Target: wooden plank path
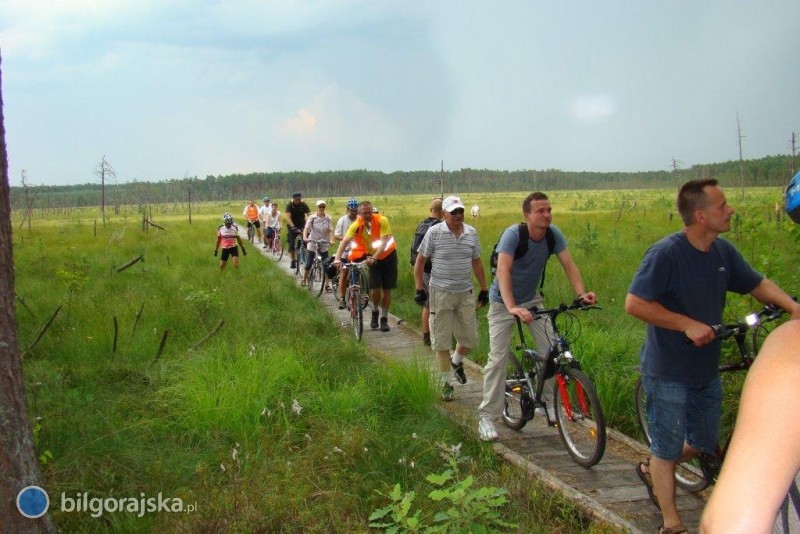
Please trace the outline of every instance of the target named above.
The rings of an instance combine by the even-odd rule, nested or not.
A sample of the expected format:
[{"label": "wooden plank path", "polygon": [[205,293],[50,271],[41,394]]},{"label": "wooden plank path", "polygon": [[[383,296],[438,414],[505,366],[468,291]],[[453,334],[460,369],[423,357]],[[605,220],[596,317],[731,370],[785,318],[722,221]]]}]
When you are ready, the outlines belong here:
[{"label": "wooden plank path", "polygon": [[[574,463],[565,448],[555,427],[547,427],[540,417],[536,417],[520,431],[511,430],[500,421],[495,422],[500,439],[491,445],[496,454],[551,488],[560,492],[595,520],[614,526],[620,531],[636,533],[657,532],[661,519],[660,514],[651,502],[645,488],[635,473],[636,463],[648,455],[647,449],[641,444],[609,428],[607,446],[603,459],[591,468],[583,468]],[[433,365],[433,353],[421,343],[421,333],[390,313],[390,333],[369,328],[369,307],[365,312],[365,329],[362,340],[371,350],[388,359],[411,364]],[[451,381],[455,389],[455,399],[451,402],[441,402],[440,407],[467,431],[477,433],[477,410],[482,398],[482,368],[470,360],[465,360],[468,382],[463,385]],[[678,489],[677,504],[684,523],[691,532],[697,532],[699,521],[709,490],[696,494],[690,494]],[[338,304],[332,294],[323,293],[319,300],[339,324],[349,325],[349,312],[338,309]],[[277,265],[288,274],[294,276],[288,253]],[[258,244],[249,248],[256,248],[266,255],[265,250]]]}]

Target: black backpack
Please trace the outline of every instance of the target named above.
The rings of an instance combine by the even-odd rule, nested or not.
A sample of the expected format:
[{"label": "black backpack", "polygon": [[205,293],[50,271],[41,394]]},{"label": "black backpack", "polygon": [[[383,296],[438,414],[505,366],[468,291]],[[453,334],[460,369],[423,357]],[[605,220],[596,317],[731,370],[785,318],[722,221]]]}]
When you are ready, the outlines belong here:
[{"label": "black backpack", "polygon": [[[413,240],[410,249],[410,264],[414,267],[418,253],[418,249],[424,237],[429,229],[433,226],[440,223],[442,220],[432,217],[430,217],[420,222],[415,232]],[[430,257],[425,265],[426,272],[430,272]]]},{"label": "black backpack", "polygon": [[[514,260],[518,260],[526,254],[528,250],[528,231],[526,223],[518,223],[517,230],[519,236],[518,243],[514,255]],[[548,227],[545,234],[548,250],[548,255],[553,255],[555,246],[555,237],[552,228]],[[495,244],[492,250],[489,261],[492,276],[494,277],[496,272],[498,256],[497,246],[499,241]],[[546,265],[542,275],[540,283],[540,290],[544,285]]]}]

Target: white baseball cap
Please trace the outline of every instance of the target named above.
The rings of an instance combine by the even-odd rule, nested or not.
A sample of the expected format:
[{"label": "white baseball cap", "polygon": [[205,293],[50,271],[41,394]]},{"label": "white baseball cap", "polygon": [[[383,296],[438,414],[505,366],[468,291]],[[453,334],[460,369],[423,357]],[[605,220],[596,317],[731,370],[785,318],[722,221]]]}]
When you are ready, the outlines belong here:
[{"label": "white baseball cap", "polygon": [[443,200],[442,205],[442,209],[450,213],[457,209],[465,209],[465,207],[461,200],[459,196],[449,196]]},{"label": "white baseball cap", "polygon": [[316,207],[325,206],[326,206],[326,202],[323,200],[317,200],[315,204]]}]

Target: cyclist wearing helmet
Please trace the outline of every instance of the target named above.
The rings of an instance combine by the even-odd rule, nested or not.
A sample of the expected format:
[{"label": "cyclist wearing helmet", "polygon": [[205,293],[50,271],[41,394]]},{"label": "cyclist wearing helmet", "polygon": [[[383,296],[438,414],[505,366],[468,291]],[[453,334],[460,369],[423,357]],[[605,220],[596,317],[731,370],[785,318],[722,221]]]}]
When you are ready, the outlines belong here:
[{"label": "cyclist wearing helmet", "polygon": [[[357,220],[359,201],[355,198],[351,198],[347,203],[347,212],[338,220],[333,236],[335,241],[342,241],[349,226]],[[344,309],[346,305],[344,297],[347,283],[347,277],[343,276],[339,278],[339,282],[337,295],[340,301],[339,309]],[[343,257],[349,260],[358,261],[364,254],[363,249],[354,249],[355,241],[353,241]]]},{"label": "cyclist wearing helmet", "polygon": [[267,227],[267,219],[272,210],[272,205],[268,196],[263,197],[263,206],[259,207],[258,212],[258,217],[260,222],[263,226],[263,248],[267,248],[268,239],[269,237]]},{"label": "cyclist wearing helmet", "polygon": [[[248,237],[252,236],[256,243],[258,240],[256,236],[260,227],[259,216],[259,209],[254,200],[250,200],[243,210],[243,215],[247,221]],[[249,233],[252,229],[252,234]]]},{"label": "cyclist wearing helmet", "polygon": [[296,259],[295,242],[298,235],[301,235],[305,226],[307,214],[310,214],[310,208],[302,199],[302,194],[297,192],[292,195],[292,201],[287,204],[284,214],[284,216],[288,230],[287,238],[289,251],[291,260],[290,268],[294,269],[296,266]]},{"label": "cyclist wearing helmet", "polygon": [[225,268],[229,257],[233,257],[233,266],[237,269],[239,264],[237,243],[242,249],[242,254],[246,256],[246,251],[239,235],[239,230],[238,226],[234,224],[234,220],[231,214],[225,213],[222,218],[224,223],[218,227],[216,244],[214,254],[215,258],[218,254],[218,250],[222,245],[222,254],[219,266],[221,271]]}]

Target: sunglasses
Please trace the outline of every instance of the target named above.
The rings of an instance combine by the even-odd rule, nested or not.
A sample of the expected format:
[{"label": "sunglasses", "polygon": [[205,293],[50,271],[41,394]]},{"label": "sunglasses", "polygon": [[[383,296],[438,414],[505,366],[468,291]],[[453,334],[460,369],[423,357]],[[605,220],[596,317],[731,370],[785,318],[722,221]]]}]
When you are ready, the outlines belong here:
[{"label": "sunglasses", "polygon": [[324,209],[325,207],[326,209],[326,205],[321,205],[317,207]]},{"label": "sunglasses", "polygon": [[461,208],[457,208],[457,209],[451,211],[450,213],[453,215],[463,215],[465,212],[465,210]]}]

